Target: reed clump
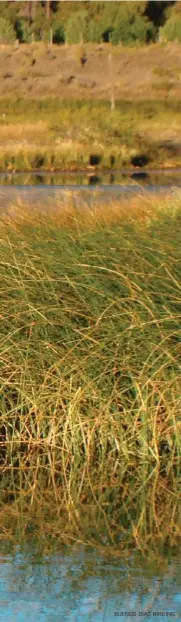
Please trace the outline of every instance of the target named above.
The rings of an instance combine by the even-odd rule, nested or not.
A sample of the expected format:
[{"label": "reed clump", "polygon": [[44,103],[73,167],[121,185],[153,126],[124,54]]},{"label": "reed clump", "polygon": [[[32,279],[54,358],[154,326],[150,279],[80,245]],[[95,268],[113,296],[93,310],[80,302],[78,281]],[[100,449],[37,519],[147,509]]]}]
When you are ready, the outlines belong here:
[{"label": "reed clump", "polygon": [[180,243],[181,203],[179,196],[168,200],[149,199],[145,196],[121,206],[116,204],[88,209],[75,207],[70,197],[64,210],[57,204],[48,215],[34,209],[14,206],[10,212],[0,218],[0,264],[1,268],[0,291],[0,459],[1,473],[0,494],[2,526],[9,531],[8,510],[16,516],[21,511],[45,515],[45,523],[53,526],[53,516],[59,520],[57,531],[68,534],[78,539],[86,531],[91,539],[96,532],[112,542],[128,536],[141,546],[142,540],[149,542],[151,538],[176,538],[180,536],[181,462],[181,251]]}]

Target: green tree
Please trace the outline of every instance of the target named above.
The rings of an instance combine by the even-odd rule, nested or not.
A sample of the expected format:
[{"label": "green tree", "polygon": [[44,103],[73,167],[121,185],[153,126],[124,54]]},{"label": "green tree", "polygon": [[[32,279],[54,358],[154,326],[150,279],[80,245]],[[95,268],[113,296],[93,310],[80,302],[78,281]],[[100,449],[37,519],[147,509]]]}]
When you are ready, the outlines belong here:
[{"label": "green tree", "polygon": [[6,44],[15,42],[16,38],[16,34],[14,29],[10,21],[4,17],[0,17],[0,41],[1,45],[2,43]]},{"label": "green tree", "polygon": [[146,18],[140,15],[136,15],[123,19],[120,23],[113,31],[110,39],[113,44],[117,44],[121,42],[126,45],[133,44],[137,42],[142,43],[146,43],[151,40],[154,40],[155,34],[155,29],[152,23]]},{"label": "green tree", "polygon": [[110,41],[114,44],[121,42],[124,44],[132,44],[137,41],[143,43],[149,41],[150,39],[154,39],[155,31],[154,25],[152,24],[144,14],[146,6],[146,2],[138,2],[137,0],[134,2],[109,2],[105,8],[102,18],[103,28],[102,36],[105,41]]},{"label": "green tree", "polygon": [[175,2],[172,0],[149,0],[146,4],[144,15],[155,25],[157,31],[160,26],[163,26],[166,20],[167,12],[168,11],[170,6],[174,5],[179,4],[179,2]]},{"label": "green tree", "polygon": [[53,26],[53,43],[58,44],[66,43],[65,42],[65,33],[63,25],[61,24],[54,23]]},{"label": "green tree", "polygon": [[122,1],[114,0],[109,1],[99,0],[95,1],[87,0],[73,0],[64,2],[59,0],[0,0],[0,17],[9,21],[21,42],[31,42],[33,33],[35,40],[50,40],[53,36],[53,42],[63,43],[66,34],[66,40],[70,43],[78,43],[83,40],[92,42],[109,41],[116,43],[132,44],[136,42],[145,43],[154,39],[160,26],[166,27],[165,36],[169,40],[180,39],[179,30],[180,26],[179,15],[181,11],[181,2],[177,0],[126,0]]},{"label": "green tree", "polygon": [[163,27],[159,30],[160,37],[167,41],[176,41],[181,42],[181,13],[177,13],[179,14],[172,15],[167,21]]},{"label": "green tree", "polygon": [[16,18],[15,25],[16,33],[17,37],[21,43],[30,43],[32,40],[32,36],[33,30],[31,25],[30,24],[29,20],[20,18],[18,18],[17,20]]},{"label": "green tree", "polygon": [[83,42],[86,38],[87,20],[87,12],[85,11],[79,11],[71,16],[68,21],[65,27],[66,42],[69,44],[75,44]]},{"label": "green tree", "polygon": [[37,5],[36,9],[36,13],[34,16],[34,20],[32,15],[30,23],[32,30],[32,32],[36,41],[44,40],[48,40],[49,32],[50,32],[51,22],[47,17],[45,12],[44,7],[41,2],[38,2]]},{"label": "green tree", "polygon": [[102,41],[103,29],[101,23],[98,22],[93,20],[87,21],[85,31],[84,38],[85,36],[85,41],[89,42],[93,42],[98,43]]}]

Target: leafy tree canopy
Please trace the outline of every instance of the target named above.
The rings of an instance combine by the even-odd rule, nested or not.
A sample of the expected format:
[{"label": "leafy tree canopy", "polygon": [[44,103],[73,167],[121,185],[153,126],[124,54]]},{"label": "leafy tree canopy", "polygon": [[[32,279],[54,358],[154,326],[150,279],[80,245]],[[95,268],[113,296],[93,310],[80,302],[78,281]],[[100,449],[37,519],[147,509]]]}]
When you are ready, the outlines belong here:
[{"label": "leafy tree canopy", "polygon": [[0,4],[0,17],[6,20],[11,25],[16,36],[21,42],[31,42],[33,33],[35,40],[49,40],[50,27],[53,33],[53,41],[62,44],[65,40],[69,43],[78,43],[82,40],[87,41],[111,41],[115,44],[120,42],[124,44],[145,43],[155,40],[160,26],[167,29],[163,32],[168,36],[174,37],[178,34],[179,22],[178,16],[181,12],[181,2],[173,0],[126,0],[122,1],[114,0],[108,2],[103,0],[84,0],[80,2],[76,0],[67,1],[57,0],[2,0]]}]

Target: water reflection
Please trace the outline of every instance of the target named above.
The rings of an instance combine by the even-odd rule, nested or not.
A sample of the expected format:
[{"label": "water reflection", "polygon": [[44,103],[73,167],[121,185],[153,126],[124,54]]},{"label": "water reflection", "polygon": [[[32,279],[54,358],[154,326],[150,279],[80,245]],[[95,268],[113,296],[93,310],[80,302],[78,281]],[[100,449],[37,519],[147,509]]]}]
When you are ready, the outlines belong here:
[{"label": "water reflection", "polygon": [[0,186],[7,186],[74,186],[105,185],[113,184],[122,186],[127,185],[132,185],[136,182],[144,186],[151,185],[161,186],[159,185],[178,186],[181,184],[181,169],[167,169],[163,170],[147,171],[139,170],[117,171],[110,171],[108,172],[92,170],[91,172],[72,172],[67,173],[63,172],[37,172],[33,173],[29,172],[15,173],[0,173]]},{"label": "water reflection", "polygon": [[89,185],[97,185],[101,184],[101,179],[98,175],[94,175],[93,174],[89,175]]},{"label": "water reflection", "polygon": [[139,182],[140,181],[149,181],[150,175],[148,173],[144,172],[136,172],[132,174],[131,175],[131,179],[133,179]]},{"label": "water reflection", "polygon": [[0,558],[0,619],[9,621],[50,622],[65,620],[72,621],[112,622],[116,617],[136,620],[147,619],[157,621],[164,618],[177,620],[181,620],[181,563],[179,559],[165,559],[163,566],[140,561],[133,555],[126,560],[106,559],[94,550],[80,548],[75,551],[64,547],[59,553],[50,556],[36,555],[27,550],[23,551],[17,549],[14,555],[2,554]]}]

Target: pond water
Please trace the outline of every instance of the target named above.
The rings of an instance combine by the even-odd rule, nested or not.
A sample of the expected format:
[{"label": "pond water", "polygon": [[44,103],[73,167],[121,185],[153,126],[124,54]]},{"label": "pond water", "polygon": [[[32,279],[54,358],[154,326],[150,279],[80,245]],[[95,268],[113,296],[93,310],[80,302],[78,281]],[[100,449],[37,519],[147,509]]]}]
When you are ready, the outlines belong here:
[{"label": "pond water", "polygon": [[181,168],[164,168],[166,169],[144,171],[140,169],[119,171],[108,171],[108,172],[92,170],[88,172],[42,172],[38,171],[33,173],[29,172],[13,173],[12,172],[0,173],[0,186],[58,186],[62,187],[69,186],[105,186],[136,186],[137,184],[141,186],[181,186]]},{"label": "pond water", "polygon": [[63,547],[59,552],[49,555],[38,554],[27,548],[21,550],[18,546],[13,553],[0,552],[0,620],[8,622],[58,622],[66,620],[72,622],[111,622],[117,618],[129,620],[145,620],[149,617],[152,622],[163,619],[181,621],[181,562],[178,556],[167,554],[159,563],[139,559],[134,553],[129,555],[129,560],[119,556],[119,559],[101,555],[96,549]]},{"label": "pond water", "polygon": [[117,200],[138,194],[146,193],[151,194],[172,194],[181,189],[181,169],[167,169],[160,171],[154,171],[146,172],[136,171],[118,172],[106,174],[96,173],[95,172],[88,175],[81,173],[58,174],[28,173],[0,174],[0,208],[6,208],[16,202],[31,204],[31,207],[39,205],[49,208],[55,201],[64,204],[67,200],[67,196],[72,198],[75,203],[75,207],[81,204],[91,206],[97,199],[105,201],[105,198],[111,200]]}]

